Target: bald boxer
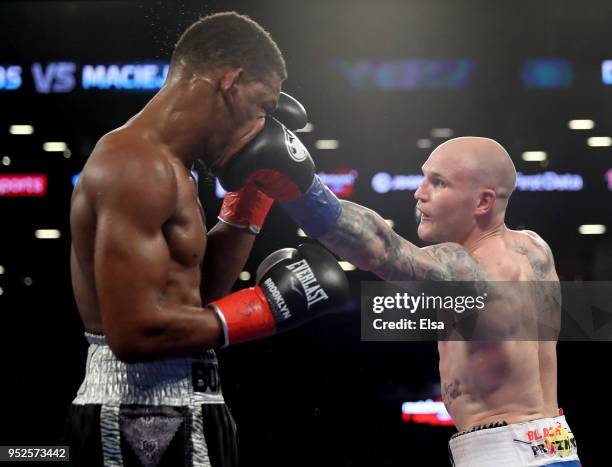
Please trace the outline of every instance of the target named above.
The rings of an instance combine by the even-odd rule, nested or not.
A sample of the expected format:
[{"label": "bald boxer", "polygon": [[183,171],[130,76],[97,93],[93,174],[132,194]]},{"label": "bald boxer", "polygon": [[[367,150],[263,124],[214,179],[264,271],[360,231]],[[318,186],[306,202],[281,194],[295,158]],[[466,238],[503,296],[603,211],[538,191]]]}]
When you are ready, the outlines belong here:
[{"label": "bald boxer", "polygon": [[[435,244],[421,249],[397,235],[377,213],[354,203],[339,200],[314,176],[307,191],[295,193],[296,176],[286,169],[286,156],[280,150],[274,172],[254,170],[249,180],[256,180],[260,189],[280,200],[287,211],[305,231],[342,258],[389,281],[433,280],[438,281],[477,281],[488,284],[495,292],[496,302],[480,319],[485,335],[492,336],[490,342],[450,341],[439,342],[441,388],[444,401],[459,431],[449,442],[451,457],[455,467],[579,466],[576,442],[557,402],[556,336],[545,341],[536,341],[537,335],[531,333],[531,341],[508,340],[523,318],[531,316],[533,322],[545,315],[558,320],[560,311],[560,291],[551,248],[533,231],[513,231],[505,225],[506,208],[516,181],[515,168],[506,150],[494,140],[478,137],[463,137],[450,140],[435,149],[422,167],[424,179],[415,193],[420,218],[418,233],[420,239]],[[500,281],[516,284],[516,288],[495,285]]]},{"label": "bald boxer", "polygon": [[221,168],[263,128],[266,115],[275,110],[286,71],[282,54],[267,32],[249,18],[235,13],[221,13],[202,18],[186,30],[175,46],[166,83],[137,115],[99,140],[85,166],[73,193],[70,217],[72,238],[71,263],[73,290],[89,344],[85,376],[70,409],[65,434],[72,464],[83,467],[156,466],[233,467],[237,465],[237,442],[235,424],[221,394],[214,348],[260,338],[292,327],[344,302],[349,294],[347,281],[333,256],[316,245],[280,250],[267,258],[257,272],[258,286],[228,294],[248,255],[273,201],[250,184],[225,196],[217,225],[208,233],[191,168],[198,159],[213,169]]}]

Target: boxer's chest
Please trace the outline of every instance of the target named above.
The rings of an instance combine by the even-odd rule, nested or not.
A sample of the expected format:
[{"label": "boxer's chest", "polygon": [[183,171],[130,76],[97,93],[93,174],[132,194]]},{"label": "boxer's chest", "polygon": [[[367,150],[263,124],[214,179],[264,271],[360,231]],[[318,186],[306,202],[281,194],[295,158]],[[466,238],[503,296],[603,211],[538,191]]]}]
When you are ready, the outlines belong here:
[{"label": "boxer's chest", "polygon": [[177,207],[173,216],[165,226],[164,231],[172,259],[185,267],[191,267],[201,264],[206,250],[206,230],[204,212],[197,195],[197,187],[195,182],[190,176],[179,179],[178,188]]}]

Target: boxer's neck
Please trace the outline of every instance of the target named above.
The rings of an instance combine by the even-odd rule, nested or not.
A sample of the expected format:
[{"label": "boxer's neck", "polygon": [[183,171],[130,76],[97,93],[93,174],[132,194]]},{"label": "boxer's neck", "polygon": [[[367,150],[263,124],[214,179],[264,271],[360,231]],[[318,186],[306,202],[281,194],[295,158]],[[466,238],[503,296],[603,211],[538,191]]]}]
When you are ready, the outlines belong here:
[{"label": "boxer's neck", "polygon": [[474,229],[462,244],[470,253],[473,253],[484,246],[489,244],[490,242],[502,237],[507,230],[507,228],[503,222],[494,225],[487,229]]},{"label": "boxer's neck", "polygon": [[213,89],[205,80],[181,76],[173,78],[169,78],[162,88],[128,124],[142,132],[143,136],[157,144],[165,146],[172,155],[178,159],[187,167],[191,167],[197,159],[203,158],[207,150],[207,143],[210,139],[211,125],[209,124],[214,110]]}]

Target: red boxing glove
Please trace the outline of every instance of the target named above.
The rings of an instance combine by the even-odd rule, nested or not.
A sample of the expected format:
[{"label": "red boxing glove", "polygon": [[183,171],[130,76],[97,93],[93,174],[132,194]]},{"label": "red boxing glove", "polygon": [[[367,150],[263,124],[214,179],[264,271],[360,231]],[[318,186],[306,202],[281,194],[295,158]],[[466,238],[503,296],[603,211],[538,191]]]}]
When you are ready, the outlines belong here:
[{"label": "red boxing glove", "polygon": [[218,217],[221,221],[238,228],[247,229],[254,234],[258,234],[272,205],[274,200],[257,189],[254,183],[247,183],[243,188],[236,192],[228,192],[225,196]]}]

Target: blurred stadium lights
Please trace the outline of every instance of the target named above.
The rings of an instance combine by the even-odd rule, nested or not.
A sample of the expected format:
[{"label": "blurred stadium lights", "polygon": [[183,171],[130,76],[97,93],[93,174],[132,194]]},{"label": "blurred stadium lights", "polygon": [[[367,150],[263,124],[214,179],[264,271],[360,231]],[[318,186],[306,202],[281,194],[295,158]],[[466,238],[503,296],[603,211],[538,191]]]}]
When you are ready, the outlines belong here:
[{"label": "blurred stadium lights", "polygon": [[37,229],[35,232],[35,237],[38,239],[57,239],[61,238],[61,233],[59,230],[55,229]]},{"label": "blurred stadium lights", "polygon": [[2,159],[2,165],[7,166],[9,166],[11,164],[11,160],[10,157],[6,156],[5,155]]},{"label": "blurred stadium lights", "polygon": [[430,135],[434,138],[451,138],[453,135],[453,130],[450,128],[435,128],[433,129],[432,129]]},{"label": "blurred stadium lights", "polygon": [[314,145],[316,149],[323,150],[333,150],[338,148],[339,146],[339,142],[338,140],[330,139],[323,139],[321,140],[317,140]]},{"label": "blurred stadium lights", "polygon": [[67,150],[67,144],[64,142],[47,142],[43,143],[43,150],[47,152],[63,152]]},{"label": "blurred stadium lights", "polygon": [[5,271],[4,267],[1,264],[0,266],[0,275],[3,275]]},{"label": "blurred stadium lights", "polygon": [[568,127],[573,130],[589,130],[595,127],[595,123],[593,120],[587,119],[576,119],[574,120],[570,120],[568,123]]},{"label": "blurred stadium lights", "polygon": [[13,135],[30,135],[34,133],[34,127],[30,125],[11,125],[9,128],[9,133]]},{"label": "blurred stadium lights", "polygon": [[612,144],[612,138],[608,137],[591,137],[587,139],[587,145],[591,147],[604,147],[611,146]]},{"label": "blurred stadium lights", "polygon": [[416,141],[416,144],[417,148],[425,149],[433,147],[432,146],[432,140],[427,138],[421,138]]},{"label": "blurred stadium lights", "polygon": [[473,61],[459,58],[460,59],[419,59],[379,60],[359,59],[361,60],[342,59],[334,61],[335,67],[347,78],[353,89],[360,90],[370,90],[375,89],[383,91],[390,91],[416,89],[459,89],[467,86],[471,78],[475,67]]},{"label": "blurred stadium lights", "polygon": [[522,153],[522,160],[530,162],[537,161],[543,161],[547,160],[547,153],[543,151],[527,151]]},{"label": "blurred stadium lights", "polygon": [[567,59],[542,58],[526,60],[521,75],[521,79],[525,87],[539,89],[551,89],[568,88],[573,84],[574,78],[573,64]]},{"label": "blurred stadium lights", "polygon": [[605,225],[601,224],[584,224],[579,226],[578,230],[580,234],[585,235],[600,235],[606,233],[607,229]]},{"label": "blurred stadium lights", "polygon": [[239,279],[242,281],[247,281],[251,279],[251,275],[250,272],[246,271],[242,271],[239,275]]}]

